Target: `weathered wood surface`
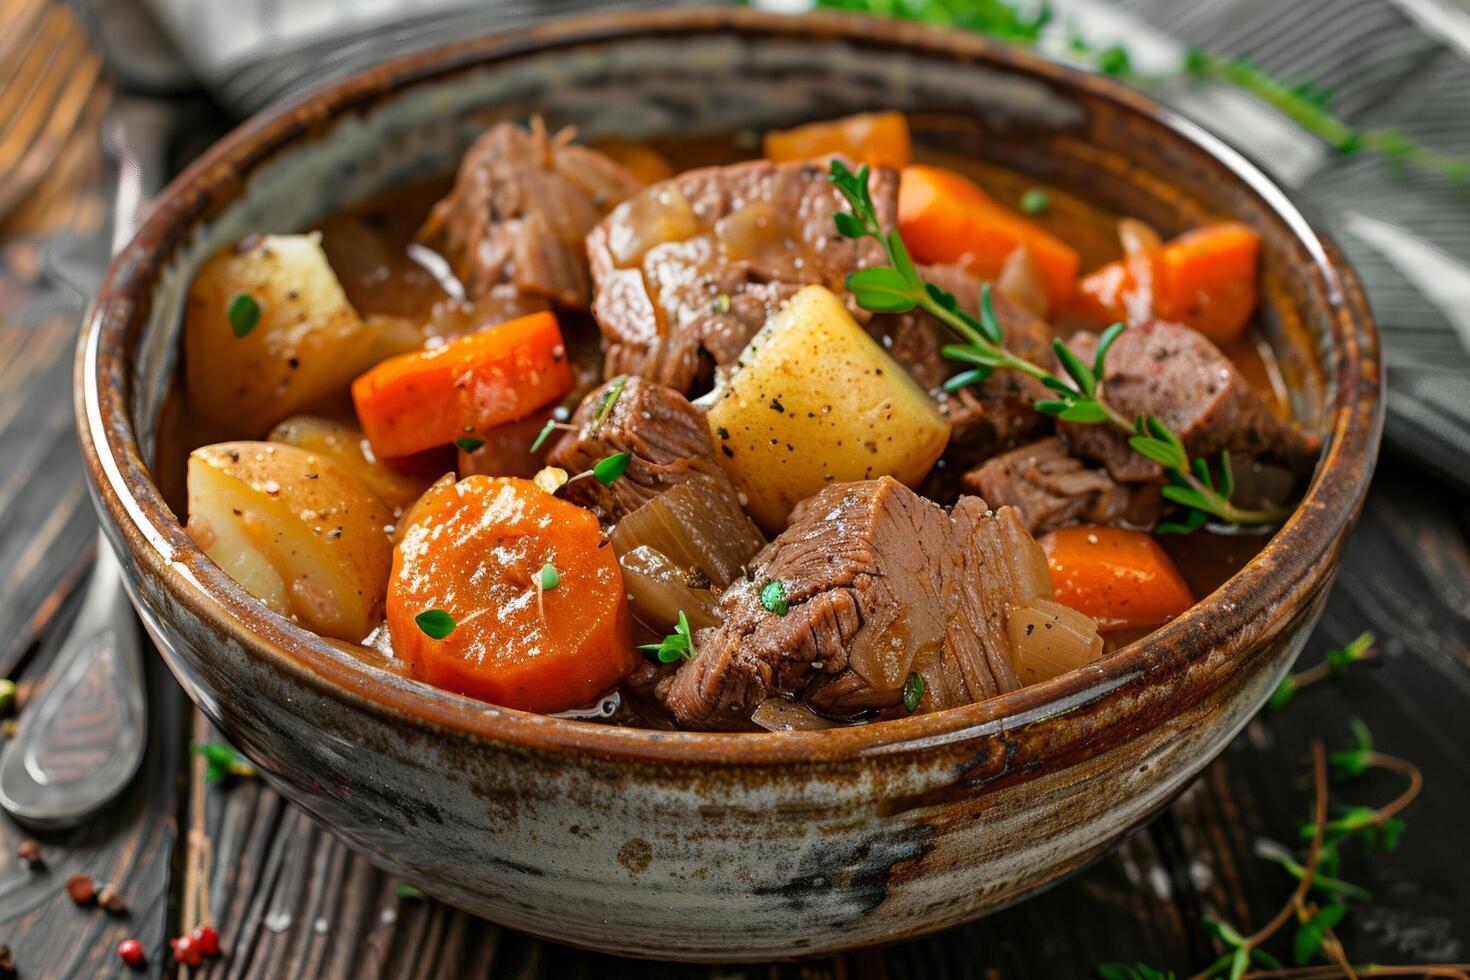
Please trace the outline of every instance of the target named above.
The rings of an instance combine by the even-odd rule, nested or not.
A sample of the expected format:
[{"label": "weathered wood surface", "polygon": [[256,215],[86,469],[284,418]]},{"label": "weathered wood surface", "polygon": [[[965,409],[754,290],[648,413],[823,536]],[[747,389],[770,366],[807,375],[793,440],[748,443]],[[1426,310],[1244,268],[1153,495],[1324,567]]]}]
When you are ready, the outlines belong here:
[{"label": "weathered wood surface", "polygon": [[[620,960],[540,942],[426,901],[399,899],[392,882],[258,782],[208,787],[185,742],[207,736],[158,658],[149,658],[152,743],[143,774],[118,809],[82,832],[42,839],[49,867],[37,873],[15,860],[15,845],[29,834],[6,819],[0,832],[0,941],[11,946],[23,977],[71,979],[129,975],[113,953],[119,939],[137,935],[149,950],[148,976],[174,976],[164,941],[183,927],[197,869],[206,868],[209,914],[221,931],[227,955],[196,975],[234,980],[508,977],[832,978],[978,978],[1083,977],[1096,962],[1137,959],[1187,972],[1212,954],[1201,913],[1257,925],[1272,914],[1291,889],[1284,873],[1252,856],[1258,838],[1288,840],[1307,811],[1309,793],[1300,781],[1312,735],[1345,744],[1349,718],[1363,718],[1384,750],[1413,759],[1428,781],[1398,853],[1388,856],[1346,852],[1344,875],[1372,890],[1374,899],[1340,930],[1356,961],[1400,962],[1470,959],[1470,836],[1463,816],[1470,794],[1470,508],[1450,491],[1393,459],[1385,461],[1323,621],[1303,663],[1368,628],[1383,638],[1384,662],[1302,695],[1287,709],[1260,717],[1164,816],[1092,868],[1029,902],[976,923],[904,944],[808,963],[711,969]],[[87,127],[23,208],[0,226],[0,668],[27,688],[40,677],[76,601],[67,599],[86,564],[92,531],[71,429],[69,382],[72,336],[84,301],[72,270],[105,239],[105,169],[99,161],[94,126]],[[73,906],[61,889],[66,876],[81,870],[119,886],[131,909],[123,918]],[[1388,778],[1353,787],[1343,800],[1383,800],[1398,789]]]}]

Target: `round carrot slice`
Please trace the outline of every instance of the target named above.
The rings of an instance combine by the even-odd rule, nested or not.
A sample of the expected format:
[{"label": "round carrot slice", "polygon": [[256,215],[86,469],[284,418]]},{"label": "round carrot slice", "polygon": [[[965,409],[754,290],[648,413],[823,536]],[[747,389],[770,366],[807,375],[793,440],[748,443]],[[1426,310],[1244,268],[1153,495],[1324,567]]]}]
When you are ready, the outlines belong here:
[{"label": "round carrot slice", "polygon": [[527,480],[471,476],[454,483],[444,481],[430,489],[411,511],[395,549],[387,600],[387,619],[395,651],[409,663],[415,675],[430,684],[499,705],[537,712],[555,712],[587,704],[635,668],[639,657],[631,644],[628,606],[614,550],[605,544],[597,519],[591,512],[548,494]]}]

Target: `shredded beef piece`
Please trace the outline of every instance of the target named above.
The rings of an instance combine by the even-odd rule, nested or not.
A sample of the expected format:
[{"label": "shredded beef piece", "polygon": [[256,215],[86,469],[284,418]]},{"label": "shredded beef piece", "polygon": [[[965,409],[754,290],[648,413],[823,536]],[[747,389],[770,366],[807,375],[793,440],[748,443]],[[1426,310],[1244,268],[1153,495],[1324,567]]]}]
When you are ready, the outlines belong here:
[{"label": "shredded beef piece", "polygon": [[[1210,457],[1223,450],[1274,457],[1296,468],[1307,468],[1320,450],[1321,440],[1276,415],[1230,360],[1204,336],[1189,328],[1159,320],[1126,329],[1111,346],[1106,359],[1103,388],[1107,400],[1126,416],[1155,415],[1179,436],[1192,457]],[[1061,427],[1073,454],[1103,463],[1113,479],[1123,482],[1153,482],[1163,479],[1162,467],[1131,450],[1124,435],[1107,426],[1064,423]],[[1072,338],[1068,346],[1084,360],[1090,362],[1096,350],[1097,336],[1083,331]]]},{"label": "shredded beef piece", "polygon": [[[695,654],[659,694],[682,727],[717,729],[743,726],[756,706],[772,695],[793,698],[832,719],[901,704],[903,684],[912,670],[926,681],[920,711],[940,710],[1017,688],[1005,629],[1009,606],[1021,597],[1052,595],[1044,557],[1012,507],[992,512],[980,498],[965,497],[948,512],[888,477],[875,480],[829,486],[797,507],[787,529],[753,559],[748,577],[732,584],[721,597],[722,624],[698,634]],[[784,616],[763,608],[760,589],[773,578],[782,581],[790,608]]]},{"label": "shredded beef piece", "polygon": [[1055,436],[1017,448],[993,458],[964,474],[962,481],[966,490],[979,495],[996,506],[1007,505],[1017,508],[1028,531],[1035,535],[1074,522],[1147,526],[1156,521],[1159,499],[1149,488],[1123,486],[1101,469],[1089,468],[1068,453],[1065,441]]},{"label": "shredded beef piece", "polygon": [[640,190],[641,184],[623,167],[597,151],[571,143],[571,128],[550,137],[538,116],[529,130],[511,121],[496,124],[477,140],[463,158],[453,190],[432,209],[419,238],[443,252],[472,301],[510,286],[526,297],[541,297],[568,308],[585,310],[590,300],[584,240],[588,232],[617,203]]},{"label": "shredded beef piece", "polygon": [[596,421],[599,410],[614,382],[607,383],[585,396],[571,422],[578,428],[563,435],[547,455],[547,462],[574,474],[591,469],[601,458],[626,451],[632,455],[625,474],[607,487],[591,477],[569,484],[561,492],[566,499],[595,511],[604,524],[612,524],[673,485],[701,475],[728,485],[728,478],[716,459],[705,416],[679,392],[651,381],[630,377],[601,424]]}]

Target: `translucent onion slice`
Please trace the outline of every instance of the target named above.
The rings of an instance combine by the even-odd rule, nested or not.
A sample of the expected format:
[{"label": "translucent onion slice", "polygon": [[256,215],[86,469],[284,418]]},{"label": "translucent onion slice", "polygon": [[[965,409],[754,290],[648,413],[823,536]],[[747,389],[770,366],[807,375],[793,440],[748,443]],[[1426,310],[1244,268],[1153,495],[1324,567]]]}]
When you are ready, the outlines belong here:
[{"label": "translucent onion slice", "polygon": [[682,241],[697,235],[703,230],[689,203],[673,182],[666,182],[653,185],[619,206],[618,212],[625,212],[626,220],[609,222],[609,248],[618,264],[624,268],[636,265],[651,248],[662,243]]},{"label": "translucent onion slice", "polygon": [[716,594],[712,589],[690,582],[690,572],[674,563],[661,553],[645,545],[619,553],[624,585],[630,600],[630,607],[635,619],[662,635],[672,632],[680,611],[684,612],[692,630],[697,630],[718,624],[720,620],[716,607]]},{"label": "translucent onion slice", "polygon": [[765,700],[754,709],[750,720],[755,724],[769,731],[777,732],[807,730],[818,730],[838,727],[838,723],[820,716],[807,706],[778,697],[773,697]]},{"label": "translucent onion slice", "polygon": [[1006,259],[995,287],[1020,305],[1038,316],[1045,316],[1048,308],[1048,297],[1043,273],[1031,250],[1024,244],[1013,250]]},{"label": "translucent onion slice", "polygon": [[1010,610],[1007,625],[1014,669],[1023,685],[1035,684],[1067,672],[1099,658],[1103,652],[1103,640],[1093,619],[1051,599],[1032,598],[1022,600]]},{"label": "translucent onion slice", "polygon": [[658,495],[619,522],[612,533],[612,543],[620,556],[643,545],[653,549],[681,568],[702,572],[716,589],[722,589],[739,575],[742,567],[765,543],[763,536],[742,510],[728,483],[707,476],[696,476]]}]

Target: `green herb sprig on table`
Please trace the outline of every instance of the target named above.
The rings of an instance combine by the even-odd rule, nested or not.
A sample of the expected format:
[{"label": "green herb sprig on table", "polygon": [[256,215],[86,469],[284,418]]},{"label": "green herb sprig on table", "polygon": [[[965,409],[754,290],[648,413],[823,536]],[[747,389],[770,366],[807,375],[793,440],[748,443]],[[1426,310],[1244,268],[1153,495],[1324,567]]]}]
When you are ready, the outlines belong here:
[{"label": "green herb sprig on table", "polygon": [[[1266,841],[1257,844],[1257,855],[1278,865],[1297,882],[1289,900],[1266,925],[1248,934],[1227,922],[1206,917],[1204,924],[1225,951],[1211,964],[1187,980],[1268,980],[1323,980],[1377,976],[1466,977],[1470,964],[1397,966],[1353,965],[1334,930],[1356,902],[1369,899],[1367,891],[1339,877],[1339,842],[1350,838],[1376,850],[1393,850],[1405,826],[1398,815],[1416,799],[1423,786],[1422,774],[1411,762],[1376,751],[1368,728],[1356,720],[1352,725],[1354,745],[1328,753],[1319,739],[1312,742],[1314,799],[1312,820],[1302,826],[1301,837],[1309,846],[1304,861],[1283,846]],[[1390,802],[1380,807],[1351,807],[1329,821],[1329,774],[1336,782],[1355,779],[1375,768],[1396,772],[1406,777],[1408,786]],[[1176,980],[1176,974],[1142,964],[1106,963],[1094,970],[1102,980]],[[1285,967],[1263,946],[1295,923],[1290,949],[1294,967]]]},{"label": "green herb sprig on table", "polygon": [[861,307],[875,313],[903,313],[919,308],[941,322],[963,342],[943,346],[942,355],[969,367],[948,380],[943,387],[950,393],[982,381],[996,371],[1011,371],[1038,379],[1054,396],[1034,403],[1035,410],[1063,421],[1089,425],[1106,424],[1128,437],[1131,448],[1164,468],[1171,482],[1162,491],[1165,498],[1188,509],[1182,521],[1163,523],[1156,529],[1162,533],[1192,531],[1213,517],[1234,525],[1267,525],[1280,523],[1288,512],[1280,508],[1247,509],[1231,503],[1234,482],[1227,456],[1223,453],[1215,466],[1202,459],[1191,460],[1178,436],[1155,416],[1129,418],[1108,403],[1100,387],[1106,355],[1124,326],[1114,324],[1100,335],[1092,364],[1085,362],[1058,338],[1052,345],[1066,379],[1009,350],[993,308],[989,284],[982,287],[978,318],[962,308],[954,296],[921,278],[897,229],[884,231],[879,223],[869,188],[869,167],[863,166],[855,173],[834,159],[829,179],[847,201],[851,212],[837,212],[833,217],[838,232],[849,239],[874,238],[883,246],[889,264],[857,270],[848,277],[847,286]]},{"label": "green herb sprig on table", "polygon": [[[1309,80],[1292,85],[1275,78],[1247,59],[1222,57],[1199,48],[1190,49],[1173,71],[1146,75],[1138,72],[1128,48],[1120,43],[1098,44],[1074,30],[1069,31],[1065,48],[1068,57],[1099,71],[1144,87],[1158,87],[1187,79],[1210,80],[1226,83],[1268,104],[1343,155],[1375,151],[1397,166],[1408,166],[1441,176],[1455,185],[1470,181],[1470,159],[1447,155],[1422,146],[1398,130],[1359,130],[1330,111],[1331,91]],[[1023,47],[1039,47],[1053,18],[1051,9],[1045,2],[1024,11],[1020,5],[1004,0],[816,0],[816,7],[842,9],[972,30]]]}]

